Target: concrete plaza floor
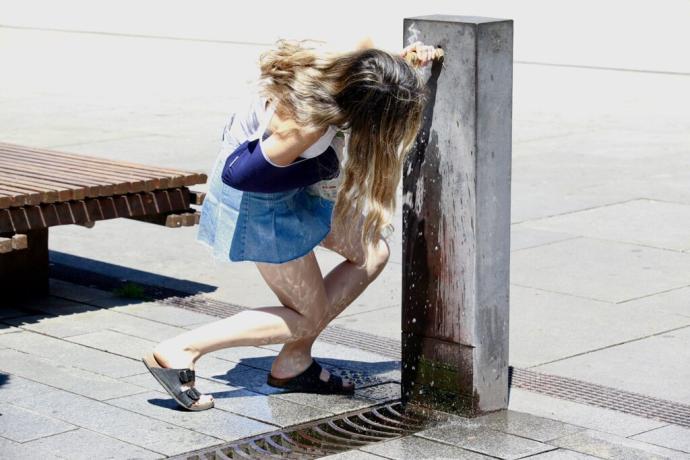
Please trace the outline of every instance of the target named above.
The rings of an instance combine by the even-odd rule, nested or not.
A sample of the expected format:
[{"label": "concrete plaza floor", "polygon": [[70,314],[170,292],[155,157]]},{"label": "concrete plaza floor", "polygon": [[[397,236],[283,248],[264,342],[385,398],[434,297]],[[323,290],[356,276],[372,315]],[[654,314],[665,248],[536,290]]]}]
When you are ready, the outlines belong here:
[{"label": "concrete plaza floor", "polygon": [[[690,403],[690,106],[690,75],[515,63],[514,74],[514,113],[512,191],[510,365],[671,401],[686,409]],[[385,380],[361,390],[357,398],[305,398],[271,393],[262,382],[275,350],[269,347],[228,350],[199,361],[200,390],[214,392],[219,408],[202,414],[177,412],[136,359],[154,342],[212,318],[162,305],[137,306],[104,292],[54,280],[52,297],[25,310],[0,309],[0,451],[12,458],[156,458],[197,449],[376,403],[382,395],[370,388],[396,385],[395,361],[373,353],[320,343],[315,354],[354,367],[373,362],[367,369]],[[219,133],[252,70],[245,62],[254,62],[262,46],[0,28],[0,54],[4,69],[0,74],[0,141],[208,172],[216,154]],[[509,412],[491,416],[470,429],[457,419],[453,428],[443,428],[340,456],[344,458],[477,458],[482,455],[507,458],[690,458],[689,428],[513,388]],[[248,307],[278,303],[251,263],[223,264],[212,260],[205,248],[194,241],[195,228],[167,229],[131,220],[100,222],[92,229],[68,226],[51,229],[51,261],[150,284],[159,284]],[[332,324],[397,340],[400,334],[400,215],[398,211],[392,258],[382,275]],[[324,274],[343,259],[319,247],[317,256]]]}]

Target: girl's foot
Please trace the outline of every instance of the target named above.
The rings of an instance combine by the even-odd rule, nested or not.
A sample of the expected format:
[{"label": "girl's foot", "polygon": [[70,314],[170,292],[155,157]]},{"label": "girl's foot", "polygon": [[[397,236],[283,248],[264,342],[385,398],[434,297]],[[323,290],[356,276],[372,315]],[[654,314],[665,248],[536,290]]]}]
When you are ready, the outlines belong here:
[{"label": "girl's foot", "polygon": [[145,356],[142,360],[152,374],[169,394],[182,406],[189,410],[204,410],[214,407],[214,400],[211,395],[201,394],[194,388],[195,380],[195,373],[193,369],[193,360],[184,353],[171,353],[173,354],[162,353],[157,346],[154,351]]},{"label": "girl's foot", "polygon": [[269,374],[266,382],[272,386],[301,392],[316,393],[337,393],[352,394],[355,388],[353,382],[348,379],[332,374],[312,358],[307,368],[295,374],[287,375],[276,374],[273,369]]}]

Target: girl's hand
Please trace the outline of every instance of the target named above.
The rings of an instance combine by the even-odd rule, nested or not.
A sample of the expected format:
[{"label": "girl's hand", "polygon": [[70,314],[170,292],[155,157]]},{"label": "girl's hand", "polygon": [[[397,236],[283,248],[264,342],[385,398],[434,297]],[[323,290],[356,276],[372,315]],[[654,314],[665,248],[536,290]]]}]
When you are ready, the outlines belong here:
[{"label": "girl's hand", "polygon": [[437,53],[436,48],[432,46],[424,45],[421,41],[417,41],[412,44],[404,48],[399,54],[399,55],[407,60],[411,65],[422,67],[428,64],[436,57]]}]

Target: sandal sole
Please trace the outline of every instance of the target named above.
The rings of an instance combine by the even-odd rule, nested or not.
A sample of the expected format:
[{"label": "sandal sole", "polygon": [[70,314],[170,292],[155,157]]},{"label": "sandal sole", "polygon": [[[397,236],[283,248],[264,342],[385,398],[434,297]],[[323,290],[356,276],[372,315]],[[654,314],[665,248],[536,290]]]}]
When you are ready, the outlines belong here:
[{"label": "sandal sole", "polygon": [[168,387],[166,384],[159,379],[155,372],[153,372],[152,368],[162,368],[158,363],[152,353],[149,353],[143,357],[142,356],[142,361],[145,365],[151,374],[166,391],[180,406],[188,410],[193,411],[200,411],[209,409],[214,407],[214,402],[212,402],[207,406],[201,406],[197,407],[187,406],[182,402],[178,398]]}]

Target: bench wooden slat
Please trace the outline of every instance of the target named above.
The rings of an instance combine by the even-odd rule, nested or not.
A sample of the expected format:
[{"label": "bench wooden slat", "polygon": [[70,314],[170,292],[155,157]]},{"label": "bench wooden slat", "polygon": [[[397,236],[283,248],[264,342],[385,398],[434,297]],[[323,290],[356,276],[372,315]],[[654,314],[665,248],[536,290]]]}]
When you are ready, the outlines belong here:
[{"label": "bench wooden slat", "polygon": [[56,192],[58,200],[80,199],[84,197],[85,193],[83,188],[77,189],[70,188],[67,184],[61,183],[55,180],[48,180],[17,175],[1,171],[0,172],[0,183],[14,183],[42,187],[47,191]]},{"label": "bench wooden slat", "polygon": [[29,246],[28,245],[27,235],[23,234],[16,234],[12,236],[12,246],[13,250],[18,250],[25,249]]},{"label": "bench wooden slat", "polygon": [[0,151],[0,160],[4,166],[11,168],[16,174],[22,174],[22,171],[29,171],[33,173],[40,173],[42,177],[48,177],[52,175],[59,177],[68,177],[83,183],[89,183],[92,185],[99,185],[114,187],[114,193],[125,193],[131,191],[137,191],[143,187],[143,182],[139,179],[131,180],[131,178],[120,175],[102,173],[82,168],[71,167],[66,165],[55,164],[49,163],[43,164],[36,162],[13,158],[5,156]]},{"label": "bench wooden slat", "polygon": [[20,206],[32,204],[36,204],[41,202],[41,195],[33,190],[29,190],[19,187],[7,185],[3,185],[3,190],[7,192],[12,193],[15,200],[14,206]]},{"label": "bench wooden slat", "polygon": [[0,254],[8,253],[9,252],[13,250],[12,245],[12,239],[10,238],[0,237]]},{"label": "bench wooden slat", "polygon": [[168,187],[170,182],[170,178],[157,176],[149,173],[138,171],[134,169],[120,168],[104,168],[97,164],[92,164],[82,161],[58,161],[54,158],[33,156],[29,157],[22,156],[23,154],[5,151],[0,151],[0,159],[8,159],[16,161],[21,161],[42,168],[47,168],[51,170],[64,170],[66,169],[81,172],[93,177],[106,178],[110,180],[127,181],[141,181],[150,190],[162,187]]},{"label": "bench wooden slat", "polygon": [[[5,174],[20,175],[27,180],[32,180],[45,181],[51,184],[51,186],[64,186],[72,192],[72,199],[82,194],[89,196],[98,196],[104,186],[96,182],[72,175],[64,175],[58,178],[46,178],[43,173],[26,169],[18,170],[18,168],[7,164],[3,164]],[[0,193],[2,193],[2,186],[3,182],[0,182]],[[112,185],[108,190],[113,190]]]},{"label": "bench wooden slat", "polygon": [[[12,144],[0,143],[0,209],[4,209],[116,195],[165,190],[176,190],[181,187],[205,182],[207,178],[205,174],[151,166],[36,148],[31,148]],[[179,190],[175,192],[167,191],[159,195],[154,199],[141,194],[138,202],[127,202],[129,206],[135,206],[151,213],[152,209],[161,207],[163,202],[167,202],[165,209],[182,200],[199,204],[203,199],[203,194],[196,194],[189,196],[189,191],[185,188],[187,195],[181,199]],[[105,206],[110,213],[117,213],[123,203],[112,202],[99,202],[98,206]],[[53,219],[58,219],[56,212],[64,208],[56,207],[52,213]],[[107,212],[101,209],[102,214]]]},{"label": "bench wooden slat", "polygon": [[32,153],[38,155],[43,155],[52,158],[75,159],[79,161],[86,161],[90,164],[97,164],[108,165],[117,168],[125,167],[137,170],[150,172],[164,177],[168,177],[172,176],[182,178],[186,185],[193,185],[205,182],[207,178],[206,174],[200,173],[183,171],[174,169],[152,166],[116,160],[109,160],[98,157],[70,153],[36,148],[31,148],[10,144],[0,143],[0,152],[5,151],[11,151],[23,153]]}]

